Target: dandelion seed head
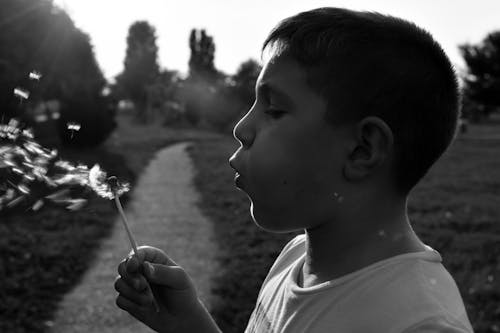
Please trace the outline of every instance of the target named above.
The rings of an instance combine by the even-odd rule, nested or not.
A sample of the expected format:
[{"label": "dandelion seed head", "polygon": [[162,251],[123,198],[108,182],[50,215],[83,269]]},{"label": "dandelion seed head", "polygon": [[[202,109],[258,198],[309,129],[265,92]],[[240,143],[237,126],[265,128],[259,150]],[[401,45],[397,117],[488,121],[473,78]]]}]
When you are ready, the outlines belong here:
[{"label": "dandelion seed head", "polygon": [[129,191],[130,188],[128,183],[121,184],[115,176],[112,176],[108,178],[106,173],[96,164],[90,169],[89,176],[89,184],[92,189],[100,196],[104,198],[110,199],[114,199],[116,195],[119,196]]}]

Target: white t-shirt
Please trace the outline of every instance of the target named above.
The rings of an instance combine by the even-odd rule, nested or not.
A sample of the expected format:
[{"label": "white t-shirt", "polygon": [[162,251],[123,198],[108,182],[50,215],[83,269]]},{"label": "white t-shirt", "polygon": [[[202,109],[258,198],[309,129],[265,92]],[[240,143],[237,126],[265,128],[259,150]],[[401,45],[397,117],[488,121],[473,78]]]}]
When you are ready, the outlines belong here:
[{"label": "white t-shirt", "polygon": [[305,234],[296,237],[286,245],[271,268],[262,286],[257,300],[257,304],[251,316],[245,333],[264,333],[293,332],[322,333],[326,332],[341,333],[465,333],[473,332],[459,291],[453,278],[441,263],[442,259],[438,252],[426,245],[426,251],[402,254],[380,261],[336,279],[306,288],[299,287],[297,282],[305,257]]}]

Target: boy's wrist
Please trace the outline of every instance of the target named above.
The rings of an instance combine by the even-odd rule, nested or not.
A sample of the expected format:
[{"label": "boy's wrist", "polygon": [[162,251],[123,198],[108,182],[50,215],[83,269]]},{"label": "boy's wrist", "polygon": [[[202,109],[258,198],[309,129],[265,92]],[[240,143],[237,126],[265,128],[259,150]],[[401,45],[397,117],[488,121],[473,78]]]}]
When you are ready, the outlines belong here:
[{"label": "boy's wrist", "polygon": [[210,333],[223,333],[220,329],[211,315],[204,305],[202,301],[198,299],[200,310],[202,313],[203,320],[200,321],[201,326],[197,332]]},{"label": "boy's wrist", "polygon": [[[205,307],[203,303],[198,299],[197,309],[192,313],[187,320],[187,323],[178,328],[180,333],[186,332],[187,333],[195,332],[200,333],[223,333],[220,329],[213,318]],[[166,329],[168,330],[157,330],[158,333],[170,333],[173,331]]]}]

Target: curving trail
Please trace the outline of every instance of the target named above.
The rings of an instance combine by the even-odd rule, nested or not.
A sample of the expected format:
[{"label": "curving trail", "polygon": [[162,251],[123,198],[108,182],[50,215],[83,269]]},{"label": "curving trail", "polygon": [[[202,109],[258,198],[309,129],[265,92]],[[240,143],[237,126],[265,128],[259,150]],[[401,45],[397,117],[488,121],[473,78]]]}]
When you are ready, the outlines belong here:
[{"label": "curving trail", "polygon": [[[130,222],[130,228],[139,244],[145,244],[161,248],[190,274],[196,285],[201,299],[210,311],[213,300],[210,296],[211,277],[215,276],[217,248],[210,221],[202,215],[196,205],[199,196],[192,183],[194,168],[185,149],[192,143],[184,142],[160,150],[146,168],[136,185],[130,201],[125,211]],[[129,244],[125,231],[120,221],[116,221],[111,237],[104,241],[91,269],[88,270],[76,288],[66,295],[61,302],[50,331],[54,333],[66,332],[71,333],[105,333],[109,332],[132,333],[153,332],[153,331],[116,306],[115,299],[117,294],[113,287],[118,264],[130,251]]]}]

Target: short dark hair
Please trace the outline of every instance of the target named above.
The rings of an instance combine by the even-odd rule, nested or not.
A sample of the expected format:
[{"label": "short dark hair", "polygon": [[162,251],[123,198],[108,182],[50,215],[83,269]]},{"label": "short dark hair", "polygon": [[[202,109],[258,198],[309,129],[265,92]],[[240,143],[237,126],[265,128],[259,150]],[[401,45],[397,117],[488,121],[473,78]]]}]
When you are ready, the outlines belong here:
[{"label": "short dark hair", "polygon": [[328,101],[328,109],[325,120],[334,126],[356,122],[367,116],[377,116],[386,122],[393,132],[394,140],[395,161],[394,165],[396,190],[402,194],[408,194],[450,145],[457,133],[458,119],[460,115],[461,96],[456,73],[444,51],[428,32],[412,23],[402,19],[374,12],[361,12],[338,8],[317,8],[282,20],[270,33],[263,45],[262,52],[270,47],[293,58],[306,70],[308,85]]}]

